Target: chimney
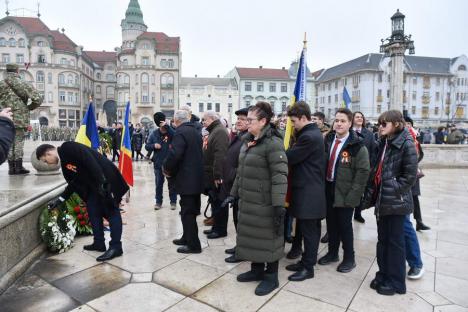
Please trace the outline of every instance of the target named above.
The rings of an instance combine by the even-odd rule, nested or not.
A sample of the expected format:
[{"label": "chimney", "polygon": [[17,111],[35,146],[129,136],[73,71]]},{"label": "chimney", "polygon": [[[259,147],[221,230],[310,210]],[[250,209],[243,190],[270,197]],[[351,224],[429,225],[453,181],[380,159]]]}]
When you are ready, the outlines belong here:
[{"label": "chimney", "polygon": [[197,74],[195,74],[195,78],[197,78]]},{"label": "chimney", "polygon": [[263,69],[263,66],[261,65],[260,64],[259,69]]}]

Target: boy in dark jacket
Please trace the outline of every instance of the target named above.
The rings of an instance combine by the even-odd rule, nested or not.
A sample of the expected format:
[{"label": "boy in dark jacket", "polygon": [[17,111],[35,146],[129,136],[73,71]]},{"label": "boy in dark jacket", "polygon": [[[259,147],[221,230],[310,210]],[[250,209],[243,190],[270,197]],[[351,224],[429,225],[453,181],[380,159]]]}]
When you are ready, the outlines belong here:
[{"label": "boy in dark jacket", "polygon": [[326,166],[327,229],[329,237],[327,254],[317,262],[322,265],[339,261],[338,252],[341,241],[344,253],[343,260],[337,269],[338,272],[345,273],[349,272],[356,266],[354,254],[352,220],[354,207],[358,206],[365,188],[370,169],[368,152],[363,142],[351,128],[352,122],[352,112],[346,108],[341,108],[336,111],[333,129],[325,138]]}]

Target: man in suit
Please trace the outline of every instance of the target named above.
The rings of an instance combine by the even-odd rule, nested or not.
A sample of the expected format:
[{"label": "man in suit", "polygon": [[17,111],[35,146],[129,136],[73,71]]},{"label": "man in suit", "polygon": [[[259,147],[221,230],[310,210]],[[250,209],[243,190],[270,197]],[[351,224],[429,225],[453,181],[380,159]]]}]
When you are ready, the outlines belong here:
[{"label": "man in suit", "polygon": [[291,148],[286,151],[290,168],[291,178],[291,201],[290,212],[292,216],[296,218],[296,235],[300,233],[304,240],[304,252],[300,261],[295,264],[288,265],[285,269],[296,272],[287,278],[291,281],[301,281],[314,277],[314,266],[317,260],[317,256],[321,231],[321,219],[325,218],[326,214],[325,181],[325,172],[324,167],[325,163],[324,144],[323,137],[317,125],[311,121],[311,113],[308,104],[303,101],[299,101],[288,109],[288,114],[296,131],[296,142]]},{"label": "man in suit", "polygon": [[174,239],[173,244],[181,246],[176,251],[180,253],[201,253],[201,246],[198,234],[198,227],[196,221],[196,217],[200,214],[201,198],[201,194],[203,190],[203,162],[202,139],[201,135],[194,124],[190,122],[189,112],[183,110],[177,110],[174,115],[174,123],[176,127],[176,131],[172,141],[172,146],[166,159],[163,165],[163,171],[166,176],[175,180],[175,184],[176,192],[180,195],[181,217],[183,228],[183,236],[179,239]]},{"label": "man in suit", "polygon": [[[84,246],[85,250],[105,251],[105,253],[97,258],[97,261],[105,261],[122,255],[121,235],[122,231],[122,223],[119,207],[122,196],[130,189],[115,165],[106,158],[94,150],[82,144],[74,142],[66,142],[57,148],[48,144],[40,145],[36,151],[36,158],[49,164],[56,164],[60,161],[64,177],[68,184],[64,192],[56,199],[49,203],[50,210],[58,207],[75,192],[87,203],[88,211],[93,230],[93,244]],[[107,252],[104,237],[103,217],[109,221],[111,239]]]}]

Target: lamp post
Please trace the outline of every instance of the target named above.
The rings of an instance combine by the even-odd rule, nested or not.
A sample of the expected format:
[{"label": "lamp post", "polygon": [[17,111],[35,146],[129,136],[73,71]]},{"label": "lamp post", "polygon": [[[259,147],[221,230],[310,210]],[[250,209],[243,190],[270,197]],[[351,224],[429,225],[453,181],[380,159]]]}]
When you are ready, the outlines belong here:
[{"label": "lamp post", "polygon": [[390,109],[403,110],[403,61],[405,52],[408,48],[410,54],[414,54],[414,43],[411,39],[411,35],[408,36],[404,34],[404,22],[405,16],[398,10],[391,18],[392,24],[392,33],[390,37],[386,39],[381,39],[380,53],[384,53],[384,57],[391,57],[390,101]]}]

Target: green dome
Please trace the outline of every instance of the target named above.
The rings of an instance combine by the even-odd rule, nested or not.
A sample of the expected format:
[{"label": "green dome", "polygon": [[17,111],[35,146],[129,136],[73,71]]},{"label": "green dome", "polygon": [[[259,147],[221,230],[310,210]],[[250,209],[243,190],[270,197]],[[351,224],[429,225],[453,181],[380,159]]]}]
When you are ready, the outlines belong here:
[{"label": "green dome", "polygon": [[125,14],[125,21],[128,23],[133,23],[144,24],[143,18],[143,14],[141,10],[139,5],[138,0],[131,0]]}]

